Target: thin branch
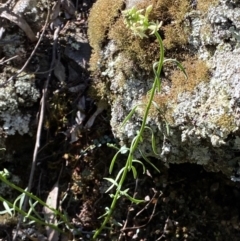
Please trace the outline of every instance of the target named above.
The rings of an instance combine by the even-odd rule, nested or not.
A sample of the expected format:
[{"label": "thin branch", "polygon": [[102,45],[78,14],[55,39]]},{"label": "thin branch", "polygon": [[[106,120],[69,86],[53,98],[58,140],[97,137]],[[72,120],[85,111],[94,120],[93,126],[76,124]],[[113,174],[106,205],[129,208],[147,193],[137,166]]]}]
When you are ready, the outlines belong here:
[{"label": "thin branch", "polygon": [[[28,190],[30,191],[32,187],[32,183],[35,170],[36,163],[38,150],[40,145],[40,141],[41,133],[43,122],[45,110],[45,105],[47,93],[47,91],[52,72],[50,72],[46,81],[42,92],[41,107],[39,120],[38,125],[36,141],[34,151],[32,165],[29,181],[28,186]],[[55,59],[57,44],[58,36],[60,31],[60,27],[57,27],[54,33],[54,41],[52,55],[52,60],[51,64],[50,69],[53,69],[54,68],[56,57]]]},{"label": "thin branch", "polygon": [[[39,39],[34,49],[28,59],[23,66],[17,73],[2,84],[0,86],[1,87],[3,86],[14,78],[22,72],[26,67],[35,53],[42,39],[47,27],[49,20],[50,13],[50,9],[49,2],[48,3],[48,12],[43,30]],[[27,190],[30,192],[31,190],[33,177],[35,169],[36,163],[36,158],[35,151],[37,151],[38,150],[34,150],[34,155],[32,163],[31,171]],[[44,110],[44,106],[46,94],[46,90],[48,86],[49,80],[51,76],[51,72],[50,72],[47,80],[44,87],[42,101],[40,116],[40,119],[42,118],[43,120]],[[14,241],[16,240],[18,233],[18,231],[22,221],[23,221],[23,216],[21,215],[17,225],[17,229],[14,235],[13,240]],[[25,211],[26,209],[29,198],[26,194],[24,201],[24,202],[22,210]],[[37,136],[41,135],[38,133],[41,132],[42,124],[41,120],[40,120],[39,120]],[[35,149],[38,149],[38,147],[36,147],[39,143],[39,139],[37,139],[36,142]],[[51,63],[51,67],[52,69],[52,65]]]},{"label": "thin branch", "polygon": [[2,65],[7,62],[9,62],[9,61],[18,57],[18,55],[16,55],[14,56],[9,58],[5,60],[4,59],[4,58],[0,60],[0,65]]},{"label": "thin branch", "polygon": [[[127,215],[126,220],[122,229],[121,230],[121,234],[119,236],[118,241],[120,241],[122,239],[123,235],[124,232],[123,232],[127,227],[128,221],[130,216],[130,212],[133,206],[133,204],[132,202],[129,208],[128,207],[128,211]],[[137,193],[138,183],[138,179],[137,177],[135,184],[135,188],[133,198],[135,198]]]},{"label": "thin branch", "polygon": [[[161,191],[160,193],[157,198],[158,199],[154,202],[154,206],[151,214],[147,222],[144,224],[140,226],[132,227],[126,227],[122,229],[121,228],[121,232],[128,230],[134,230],[142,228],[149,224],[152,219],[154,216],[155,210],[156,212],[156,208],[158,201],[158,200],[163,194]],[[153,203],[154,198],[155,199],[158,192],[153,189],[152,189],[154,192],[154,194],[151,200],[147,203],[145,207],[137,213],[134,219],[136,219],[136,217],[140,215],[143,211],[147,209],[150,204]]]}]

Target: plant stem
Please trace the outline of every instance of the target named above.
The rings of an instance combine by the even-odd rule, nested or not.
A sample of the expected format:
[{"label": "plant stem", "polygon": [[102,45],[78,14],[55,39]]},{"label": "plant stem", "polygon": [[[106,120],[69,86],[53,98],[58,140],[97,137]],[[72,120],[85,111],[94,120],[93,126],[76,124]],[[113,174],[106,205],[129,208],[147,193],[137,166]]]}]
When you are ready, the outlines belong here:
[{"label": "plant stem", "polygon": [[128,167],[132,165],[132,159],[133,155],[137,148],[144,131],[146,124],[147,119],[152,102],[156,89],[159,80],[159,76],[163,66],[164,56],[164,49],[161,37],[158,32],[155,32],[155,35],[159,43],[160,51],[160,56],[158,64],[157,72],[156,72],[154,81],[150,96],[144,115],[140,130],[136,137],[136,138],[132,145],[127,159],[126,164],[117,188],[111,205],[106,217],[101,225],[101,226],[95,233],[93,237],[93,240],[95,240],[106,226],[114,210],[121,191],[121,188],[126,178],[127,173],[128,171]]},{"label": "plant stem", "polygon": [[53,224],[47,223],[43,220],[36,218],[33,216],[24,211],[15,205],[12,204],[12,203],[1,197],[0,196],[0,201],[2,202],[6,202],[9,207],[10,207],[25,217],[26,217],[31,220],[32,220],[41,225],[48,226],[53,229],[61,233],[65,233],[55,225]]}]

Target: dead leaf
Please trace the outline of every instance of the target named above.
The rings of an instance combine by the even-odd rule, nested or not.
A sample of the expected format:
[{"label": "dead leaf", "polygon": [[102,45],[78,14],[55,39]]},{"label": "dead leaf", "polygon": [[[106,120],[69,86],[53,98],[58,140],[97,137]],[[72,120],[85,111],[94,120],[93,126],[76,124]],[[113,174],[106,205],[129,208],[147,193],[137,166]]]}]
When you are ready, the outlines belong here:
[{"label": "dead leaf", "polygon": [[[59,178],[61,175],[62,170],[61,170],[57,181],[50,192],[47,198],[46,203],[49,206],[54,209],[57,209],[57,204],[59,188]],[[47,207],[45,206],[43,209],[44,218],[46,223],[50,224],[57,225],[57,220],[55,215],[53,211]],[[58,231],[49,227],[50,226],[46,226],[47,235],[48,237],[48,241],[58,241],[59,239],[59,235],[60,235]]]},{"label": "dead leaf", "polygon": [[73,4],[70,0],[61,0],[61,3],[64,10],[70,15],[74,15],[76,10],[75,6]]},{"label": "dead leaf", "polygon": [[91,128],[96,118],[101,112],[107,108],[107,102],[103,100],[100,100],[97,105],[97,109],[87,122],[84,127],[84,128],[88,129]]},{"label": "dead leaf", "polygon": [[5,18],[19,26],[25,33],[29,39],[33,42],[37,41],[38,40],[30,27],[26,21],[21,17],[16,14],[5,9],[6,10],[0,10],[0,17],[1,17]]},{"label": "dead leaf", "polygon": [[57,0],[59,1],[55,2],[54,6],[52,7],[52,11],[50,17],[50,21],[54,21],[59,15],[60,11],[61,0]]}]

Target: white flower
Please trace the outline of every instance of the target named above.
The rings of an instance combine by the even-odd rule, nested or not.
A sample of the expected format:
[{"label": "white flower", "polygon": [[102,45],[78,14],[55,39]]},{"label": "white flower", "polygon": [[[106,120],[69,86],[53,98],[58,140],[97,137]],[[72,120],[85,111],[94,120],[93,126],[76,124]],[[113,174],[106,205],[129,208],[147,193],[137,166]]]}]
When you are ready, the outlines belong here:
[{"label": "white flower", "polygon": [[152,30],[150,34],[155,34],[159,29],[162,25],[162,22],[159,23],[159,21],[155,22],[149,22],[149,21],[148,17],[150,12],[152,11],[153,7],[154,6],[150,5],[146,8],[145,15],[141,14],[144,10],[143,9],[139,10],[137,10],[135,6],[130,9],[123,11],[123,14],[125,18],[125,23],[129,29],[130,28],[133,32],[133,33],[141,38],[148,37],[146,34],[147,29],[148,30]]}]

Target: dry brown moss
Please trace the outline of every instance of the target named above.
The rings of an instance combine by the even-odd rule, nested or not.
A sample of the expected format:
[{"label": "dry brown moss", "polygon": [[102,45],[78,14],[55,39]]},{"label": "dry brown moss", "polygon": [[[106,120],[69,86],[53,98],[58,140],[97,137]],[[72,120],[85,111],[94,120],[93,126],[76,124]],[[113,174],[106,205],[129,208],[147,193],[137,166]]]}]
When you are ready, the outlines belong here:
[{"label": "dry brown moss", "polygon": [[189,10],[190,9],[190,5],[188,0],[176,0],[178,1],[172,0],[160,0],[162,1],[157,1],[157,5],[156,12],[154,17],[160,17],[161,21],[162,19],[164,24],[163,26],[164,38],[163,44],[164,42],[164,47],[169,50],[178,46],[181,46],[187,43],[187,34],[188,34],[184,29],[182,24],[186,14]]},{"label": "dry brown moss", "polygon": [[176,96],[180,93],[187,91],[187,92],[191,92],[200,82],[209,80],[209,73],[208,68],[205,62],[194,57],[187,57],[185,61],[182,64],[186,70],[188,76],[187,80],[185,77],[182,72],[178,69],[174,70],[170,78],[171,78],[172,82],[172,86],[171,91],[172,95]]},{"label": "dry brown moss", "polygon": [[[173,109],[170,109],[168,105],[169,102],[177,100],[179,94],[185,92],[192,92],[194,89],[200,82],[209,80],[209,71],[206,63],[194,57],[188,56],[182,64],[187,72],[188,78],[186,79],[184,75],[181,71],[177,69],[173,71],[170,77],[171,81],[170,85],[171,87],[169,94],[159,93],[155,94],[153,101],[154,101],[160,109],[156,109],[156,107],[152,106],[150,112],[150,116],[155,117],[159,115],[166,119],[168,123],[172,123],[172,113]],[[142,100],[143,103],[146,103],[148,99],[148,96],[145,96]],[[162,83],[165,84],[167,83]]]},{"label": "dry brown moss", "polygon": [[[168,105],[169,100],[170,102],[171,95],[164,94],[160,93],[155,93],[153,101],[156,103],[154,105],[152,104],[149,111],[149,116],[150,116],[154,118],[161,118],[159,119],[164,120],[169,124],[175,123],[174,122],[172,115],[172,111],[173,111]],[[147,103],[149,99],[149,96],[145,96],[141,99],[141,103]],[[141,110],[143,111],[139,113],[143,116],[144,114],[144,110]]]},{"label": "dry brown moss", "polygon": [[198,0],[197,3],[197,10],[199,10],[204,13],[208,10],[211,5],[214,6],[220,1],[218,0]]},{"label": "dry brown moss", "polygon": [[[140,68],[150,71],[152,64],[158,57],[158,44],[155,40],[154,36],[149,39],[140,39],[139,37],[135,37],[129,29],[127,29],[123,22],[123,18],[121,17],[114,23],[115,18],[118,15],[123,3],[123,0],[118,0],[114,1],[108,0],[98,0],[93,6],[89,18],[89,25],[88,32],[90,44],[93,48],[93,55],[90,61],[90,69],[95,70],[97,65],[97,61],[100,57],[99,53],[102,44],[106,38],[106,35],[109,29],[108,38],[115,40],[120,50],[124,52],[135,61],[137,61]],[[163,21],[162,33],[166,49],[170,49],[180,45],[186,44],[187,40],[187,33],[183,32],[182,23],[185,15],[189,8],[189,0],[146,0],[135,6],[139,9],[143,9],[152,4],[154,9],[150,15],[150,20],[157,21],[155,20]]]},{"label": "dry brown moss", "polygon": [[121,51],[123,51],[126,56],[131,59],[142,69],[148,70],[149,71],[152,67],[152,63],[156,61],[158,56],[158,51],[159,47],[157,43],[153,37],[151,42],[150,40],[145,38],[141,40],[138,36],[134,36],[131,31],[127,28],[126,27],[124,23],[123,17],[120,17],[111,29],[109,33],[109,38],[115,41]]},{"label": "dry brown moss", "polygon": [[123,0],[98,0],[93,6],[90,12],[88,20],[88,32],[89,42],[91,46],[93,49],[93,53],[90,60],[90,69],[91,71],[95,71],[97,67],[97,63],[100,58],[100,52],[102,44],[106,38],[107,33],[110,27],[119,13],[119,11],[121,8],[123,4]]},{"label": "dry brown moss", "polygon": [[228,131],[229,132],[234,131],[236,129],[236,125],[234,121],[234,117],[230,115],[224,114],[220,116],[214,121],[212,122],[214,123],[218,126],[219,126],[224,129]]},{"label": "dry brown moss", "polygon": [[113,22],[115,17],[118,15],[122,5],[123,5],[123,0],[98,0],[93,6],[90,12],[88,20],[88,33],[90,45],[92,46],[95,51],[99,50],[101,47],[101,45],[106,36],[106,32]]},{"label": "dry brown moss", "polygon": [[[165,48],[169,50],[178,46],[181,46],[187,43],[187,33],[183,31],[182,23],[184,19],[185,14],[189,9],[189,0],[146,0],[136,6],[138,10],[139,9],[144,9],[151,4],[153,5],[153,9],[149,17],[153,21],[160,20],[158,21],[163,21],[163,26],[161,30],[161,34],[164,40],[164,44]],[[116,22],[110,29],[108,37],[116,42],[120,50],[125,52],[129,56],[138,63],[139,67],[148,71],[152,70],[152,63],[156,61],[159,56],[158,52],[159,48],[158,44],[154,36],[148,39],[141,39],[138,37],[133,36],[130,30],[126,28],[122,16]]]}]

